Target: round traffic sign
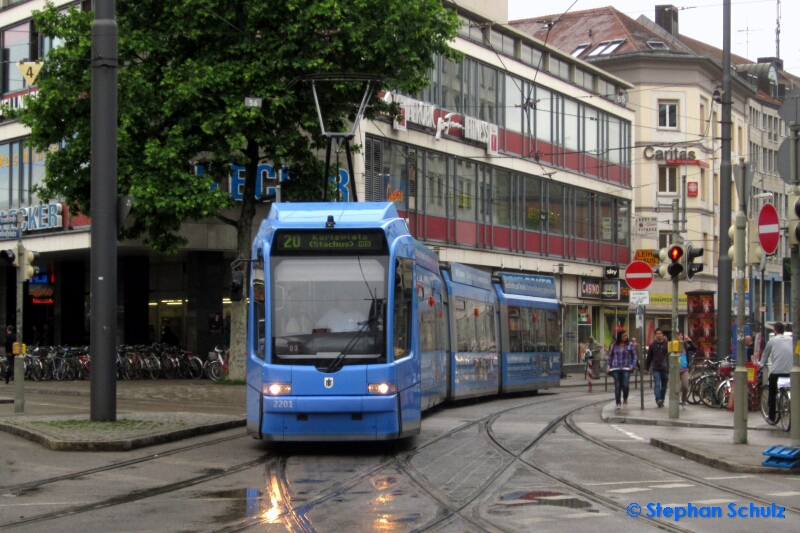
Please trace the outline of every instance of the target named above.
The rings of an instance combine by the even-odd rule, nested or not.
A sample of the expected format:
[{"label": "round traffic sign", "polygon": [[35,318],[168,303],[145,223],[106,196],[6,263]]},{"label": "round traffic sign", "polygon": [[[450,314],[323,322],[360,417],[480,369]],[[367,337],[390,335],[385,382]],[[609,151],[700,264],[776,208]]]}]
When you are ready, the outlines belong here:
[{"label": "round traffic sign", "polygon": [[625,271],[625,279],[630,288],[634,290],[644,290],[648,288],[653,280],[653,271],[651,266],[647,263],[643,261],[634,261],[628,265]]},{"label": "round traffic sign", "polygon": [[770,255],[775,253],[779,245],[780,233],[780,223],[778,214],[776,208],[771,204],[765,204],[760,210],[758,218],[758,235],[761,246],[765,254]]}]

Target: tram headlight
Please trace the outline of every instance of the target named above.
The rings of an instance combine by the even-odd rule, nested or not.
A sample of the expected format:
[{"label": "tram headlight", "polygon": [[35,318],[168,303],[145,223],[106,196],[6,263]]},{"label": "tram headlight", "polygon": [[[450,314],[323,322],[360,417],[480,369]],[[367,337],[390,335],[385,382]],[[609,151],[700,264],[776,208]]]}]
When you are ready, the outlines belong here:
[{"label": "tram headlight", "polygon": [[265,394],[269,394],[274,396],[287,394],[291,394],[291,385],[285,384],[274,383],[270,384],[264,384],[263,391]]},{"label": "tram headlight", "polygon": [[393,383],[379,383],[375,384],[368,384],[368,392],[372,394],[385,394],[392,393],[396,392],[396,385]]}]

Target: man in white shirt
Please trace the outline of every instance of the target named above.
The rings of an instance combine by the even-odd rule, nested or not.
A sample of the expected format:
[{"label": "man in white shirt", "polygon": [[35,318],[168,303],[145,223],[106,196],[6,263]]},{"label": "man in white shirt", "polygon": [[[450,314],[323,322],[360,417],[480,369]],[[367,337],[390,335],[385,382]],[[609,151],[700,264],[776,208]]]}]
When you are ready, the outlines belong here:
[{"label": "man in white shirt", "polygon": [[360,330],[366,322],[366,317],[360,312],[353,307],[353,301],[348,293],[344,292],[337,296],[339,306],[328,311],[317,323],[317,328],[322,328],[327,329],[331,332],[355,332]]},{"label": "man in white shirt", "polygon": [[793,352],[792,337],[784,335],[785,329],[783,323],[777,322],[773,325],[775,335],[767,344],[758,365],[763,368],[766,364],[769,368],[769,387],[768,391],[769,413],[769,418],[775,421],[775,399],[777,395],[777,382],[779,377],[789,377],[793,362]]}]

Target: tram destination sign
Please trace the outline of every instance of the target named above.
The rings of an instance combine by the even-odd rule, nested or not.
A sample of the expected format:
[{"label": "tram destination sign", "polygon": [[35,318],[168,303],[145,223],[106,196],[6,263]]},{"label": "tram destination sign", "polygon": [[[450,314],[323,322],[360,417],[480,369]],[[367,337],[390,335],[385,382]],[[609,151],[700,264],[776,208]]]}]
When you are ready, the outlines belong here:
[{"label": "tram destination sign", "polygon": [[273,245],[276,251],[285,253],[298,252],[378,252],[385,249],[385,238],[382,231],[366,230],[280,230],[276,232]]}]

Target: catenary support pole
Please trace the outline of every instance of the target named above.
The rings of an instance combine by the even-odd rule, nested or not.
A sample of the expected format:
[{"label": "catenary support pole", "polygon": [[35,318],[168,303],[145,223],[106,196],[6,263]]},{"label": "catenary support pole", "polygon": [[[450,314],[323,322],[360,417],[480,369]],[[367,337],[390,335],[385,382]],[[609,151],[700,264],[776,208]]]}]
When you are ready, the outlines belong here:
[{"label": "catenary support pole", "polygon": [[115,18],[115,0],[96,0],[95,5],[95,19],[92,25],[91,88],[91,239],[90,289],[91,293],[90,347],[92,358],[90,409],[90,421],[116,421],[116,375],[117,267],[117,68],[118,30]]},{"label": "catenary support pole", "polygon": [[[795,447],[800,447],[800,356],[796,347],[793,355],[794,363],[790,371],[790,385],[791,399],[790,403],[791,417],[791,425],[790,429],[791,445]],[[793,335],[799,335],[800,329],[800,246],[792,245],[791,250],[791,303]],[[800,125],[795,122],[790,122],[790,142],[789,146],[790,172],[793,184],[788,194],[800,194],[800,170],[797,166],[798,144],[800,140]]]},{"label": "catenary support pole", "polygon": [[723,54],[722,77],[721,147],[720,174],[720,216],[718,260],[718,334],[716,356],[720,360],[730,355],[732,307],[732,261],[727,252],[731,245],[728,233],[731,223],[732,206],[731,201],[731,183],[732,179],[730,155],[731,151],[731,76],[730,62],[731,42],[731,0],[723,0]]},{"label": "catenary support pole", "polygon": [[[24,413],[24,387],[25,363],[23,349],[23,332],[24,280],[25,263],[24,246],[22,240],[19,238],[17,242],[17,252],[18,264],[17,268],[16,317],[17,339],[20,348],[19,353],[15,356],[14,369],[14,413]],[[22,231],[22,219],[21,212],[18,212],[17,225],[19,234],[21,237]]]},{"label": "catenary support pole", "polygon": [[747,169],[744,163],[744,157],[739,158],[739,175],[735,177],[740,184],[739,189],[739,209],[736,214],[735,265],[737,287],[737,363],[734,373],[734,390],[732,391],[734,400],[734,444],[747,444],[747,437],[748,390],[747,377],[747,371],[745,367],[745,355],[744,332],[746,319],[745,314],[745,279],[747,218],[746,213],[748,191],[745,190],[745,177]]}]

